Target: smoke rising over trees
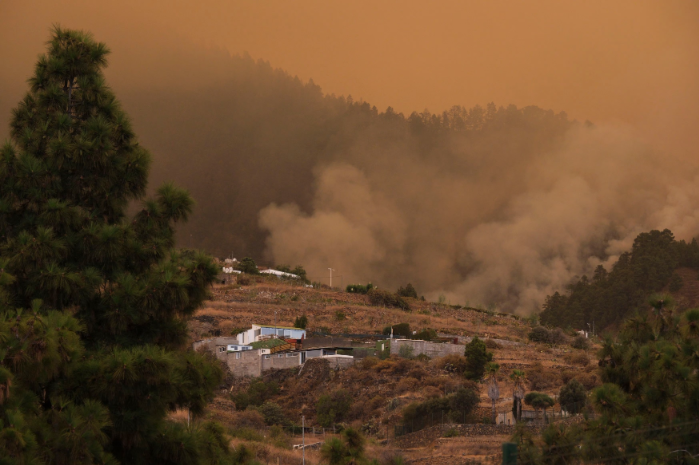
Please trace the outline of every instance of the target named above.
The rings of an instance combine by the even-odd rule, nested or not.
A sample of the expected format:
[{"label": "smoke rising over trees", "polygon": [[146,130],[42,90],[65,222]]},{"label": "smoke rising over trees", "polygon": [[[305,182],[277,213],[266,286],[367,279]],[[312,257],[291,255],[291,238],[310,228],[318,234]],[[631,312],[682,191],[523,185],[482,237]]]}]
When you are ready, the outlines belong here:
[{"label": "smoke rising over trees", "polygon": [[204,248],[220,256],[252,257],[259,262],[304,264],[310,277],[324,276],[329,265],[347,282],[374,282],[391,289],[410,281],[430,300],[442,294],[452,303],[495,306],[525,313],[539,309],[545,298],[583,274],[591,275],[599,263],[608,268],[641,231],[670,228],[679,239],[690,239],[699,231],[693,209],[698,196],[693,170],[645,144],[627,127],[572,122],[566,115],[534,107],[497,106],[455,107],[438,115],[425,111],[404,116],[389,108],[382,111],[365,102],[325,94],[312,81],[305,83],[264,62],[175,41],[161,46],[162,54],[138,58],[147,79],[137,85],[124,85],[120,93],[143,143],[154,151],[153,182],[172,181],[189,189],[197,204],[191,221],[178,229],[178,239],[183,246]]}]

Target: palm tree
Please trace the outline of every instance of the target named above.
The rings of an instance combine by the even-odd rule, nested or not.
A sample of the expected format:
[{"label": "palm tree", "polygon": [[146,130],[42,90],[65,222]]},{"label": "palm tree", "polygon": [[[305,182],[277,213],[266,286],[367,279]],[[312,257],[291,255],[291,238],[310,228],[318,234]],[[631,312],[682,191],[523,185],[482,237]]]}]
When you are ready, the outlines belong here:
[{"label": "palm tree", "polygon": [[523,384],[526,376],[524,371],[515,369],[510,376],[514,383],[513,394],[513,412],[515,417],[515,421],[521,421],[521,412],[522,408],[521,404],[525,393]]},{"label": "palm tree", "polygon": [[496,402],[499,398],[499,389],[496,376],[499,370],[499,364],[492,362],[486,366],[486,373],[489,380],[488,395],[492,402],[492,420],[494,424],[496,421],[496,408],[495,406]]}]

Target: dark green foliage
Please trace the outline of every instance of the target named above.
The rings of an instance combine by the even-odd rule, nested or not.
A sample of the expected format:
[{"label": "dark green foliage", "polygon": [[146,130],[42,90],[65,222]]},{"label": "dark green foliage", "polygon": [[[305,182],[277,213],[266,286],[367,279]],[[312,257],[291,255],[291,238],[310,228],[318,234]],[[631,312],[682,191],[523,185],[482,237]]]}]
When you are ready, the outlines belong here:
[{"label": "dark green foliage", "polygon": [[273,425],[285,425],[287,421],[284,411],[281,406],[273,402],[265,401],[258,409],[263,416],[265,423],[270,426]]},{"label": "dark green foliage", "polygon": [[415,335],[411,336],[413,338],[418,340],[422,340],[429,341],[436,340],[438,337],[437,333],[434,329],[427,328],[416,333]]},{"label": "dark green foliage", "polygon": [[232,399],[235,404],[237,410],[244,410],[248,408],[248,406],[254,406],[258,407],[279,393],[279,384],[273,381],[265,382],[260,377],[252,380],[246,391],[242,391],[232,396]]},{"label": "dark green foliage", "polygon": [[303,282],[308,282],[306,270],[300,265],[298,265],[293,269],[288,265],[278,265],[273,269],[280,271],[297,275]]},{"label": "dark green foliage", "polygon": [[393,330],[394,338],[401,337],[408,338],[412,337],[412,332],[408,323],[402,323],[391,326],[388,326],[383,329],[382,333],[385,335],[391,335],[391,327]]},{"label": "dark green foliage", "polygon": [[613,324],[621,323],[624,318],[637,311],[643,311],[648,297],[670,283],[675,292],[681,288],[681,278],[673,271],[680,266],[688,266],[699,270],[699,246],[695,240],[689,243],[674,240],[673,234],[668,230],[659,231],[654,230],[647,233],[639,234],[635,240],[631,252],[622,254],[609,273],[600,264],[594,272],[592,279],[585,276],[569,286],[565,294],[555,293],[547,298],[540,315],[541,323],[546,325],[589,329],[587,325],[594,321],[597,328],[601,329]]},{"label": "dark green foliage", "polygon": [[559,344],[566,343],[568,339],[560,328],[556,328],[549,330],[542,326],[535,326],[528,335],[529,340],[536,342],[551,344]]},{"label": "dark green foliage", "polygon": [[480,380],[484,375],[487,364],[492,361],[493,356],[492,352],[488,352],[485,343],[476,336],[466,345],[464,354],[467,360],[466,365],[465,377],[475,381]]},{"label": "dark green foliage", "polygon": [[574,339],[571,344],[572,347],[576,349],[582,350],[586,350],[589,348],[589,344],[588,340],[585,336],[581,335],[577,335]]},{"label": "dark green foliage", "polygon": [[402,297],[406,297],[418,299],[418,295],[415,289],[411,283],[408,283],[405,288],[401,287],[400,286],[396,294]]},{"label": "dark green foliage", "polygon": [[683,285],[683,281],[681,277],[677,273],[673,273],[670,280],[669,284],[669,288],[668,288],[670,292],[677,292],[682,289]]},{"label": "dark green foliage", "polygon": [[548,330],[542,326],[537,326],[532,329],[528,335],[529,341],[535,342],[548,343],[550,340],[550,335]]},{"label": "dark green foliage", "polygon": [[409,404],[403,411],[403,422],[410,431],[416,431],[432,424],[441,422],[450,419],[456,422],[462,422],[473,412],[479,401],[478,394],[474,390],[462,387],[457,392],[441,397],[429,399],[423,402]]},{"label": "dark green foliage", "polygon": [[365,439],[358,431],[353,428],[347,428],[342,431],[342,438],[331,438],[322,445],[320,450],[321,456],[327,464],[332,465],[354,464],[365,463],[364,455],[365,445]]},{"label": "dark green foliage", "polygon": [[[635,458],[642,457],[645,463],[696,463],[688,458],[699,454],[696,438],[699,431],[699,309],[689,310],[680,317],[673,315],[671,303],[665,298],[653,298],[650,311],[626,320],[616,339],[608,338],[599,353],[603,385],[595,389],[589,398],[596,413],[595,417],[577,425],[549,426],[544,432],[540,441],[528,440],[522,454],[540,463],[559,463],[553,460],[562,460],[568,463],[598,463],[602,458],[609,463],[636,463]],[[561,401],[564,406],[568,402],[561,391]],[[677,450],[686,451],[681,457],[674,455]],[[580,386],[573,390],[581,397]]]},{"label": "dark green foliage", "polygon": [[260,273],[255,262],[252,258],[245,257],[237,264],[236,269],[244,273],[256,275]]},{"label": "dark green foliage", "polygon": [[342,421],[346,416],[352,404],[352,397],[350,393],[344,389],[340,389],[329,394],[325,394],[320,396],[316,404],[316,420],[321,426],[330,427],[336,423]]},{"label": "dark green foliage", "polygon": [[374,288],[374,287],[372,283],[368,283],[367,285],[355,284],[350,284],[346,286],[346,292],[350,293],[367,294],[368,292]]},{"label": "dark green foliage", "polygon": [[[13,113],[10,141],[0,151],[0,399],[0,461],[7,463],[45,463],[60,464],[107,463],[152,464],[177,462],[185,464],[230,463],[227,442],[219,425],[195,421],[196,429],[168,421],[167,413],[176,408],[188,408],[197,419],[223,377],[219,363],[213,358],[185,350],[187,336],[186,321],[201,304],[219,270],[205,254],[174,249],[174,225],[187,220],[194,204],[188,193],[167,183],[158,189],[155,198],[144,201],[151,155],[139,144],[128,119],[101,74],[109,50],[85,33],[55,28],[46,55],[39,58],[28,93]],[[126,217],[126,207],[133,201],[143,201],[133,218]]]},{"label": "dark green foliage", "polygon": [[295,328],[306,329],[308,323],[308,319],[305,314],[300,317],[295,318],[294,326]]},{"label": "dark green foliage", "polygon": [[407,311],[411,309],[408,304],[402,297],[387,291],[376,289],[370,289],[367,294],[372,305],[379,306],[399,308]]},{"label": "dark green foliage", "polygon": [[525,395],[524,399],[524,403],[536,409],[537,410],[541,409],[545,410],[553,406],[555,402],[551,397],[544,393],[538,392],[530,392]]},{"label": "dark green foliage", "polygon": [[585,388],[580,382],[575,379],[571,379],[567,384],[562,387],[559,396],[559,402],[563,410],[573,414],[579,413],[584,408],[587,397]]}]

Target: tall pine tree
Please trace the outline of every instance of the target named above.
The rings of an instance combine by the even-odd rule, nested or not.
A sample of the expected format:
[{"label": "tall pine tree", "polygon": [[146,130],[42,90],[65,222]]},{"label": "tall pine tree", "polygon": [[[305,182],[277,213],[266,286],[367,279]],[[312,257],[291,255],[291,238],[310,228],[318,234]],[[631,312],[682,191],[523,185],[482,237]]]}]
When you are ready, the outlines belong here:
[{"label": "tall pine tree", "polygon": [[186,220],[194,204],[187,192],[168,184],[158,189],[156,198],[145,200],[133,218],[126,217],[128,203],[144,199],[150,163],[149,153],[139,145],[126,116],[102,75],[109,51],[104,44],[95,42],[89,34],[56,28],[29,82],[30,90],[12,114],[11,139],[2,149],[0,160],[0,463],[68,463],[195,464],[230,462],[226,440],[219,426],[203,422],[190,427],[166,420],[168,411],[186,407],[195,415],[201,413],[221,379],[221,370],[215,361],[186,349],[186,320],[204,300],[217,271],[209,257],[200,253],[182,253],[174,248],[174,224]]}]

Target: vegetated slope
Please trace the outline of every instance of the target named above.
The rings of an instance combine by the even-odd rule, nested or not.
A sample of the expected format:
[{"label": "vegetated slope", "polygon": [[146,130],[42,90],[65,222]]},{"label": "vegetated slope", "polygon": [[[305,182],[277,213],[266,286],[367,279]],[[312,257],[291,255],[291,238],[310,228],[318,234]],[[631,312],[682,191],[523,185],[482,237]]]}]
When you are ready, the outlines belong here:
[{"label": "vegetated slope", "polygon": [[[143,139],[154,155],[154,176],[157,184],[163,180],[172,180],[188,188],[198,204],[191,221],[179,229],[179,244],[189,247],[203,248],[219,256],[229,255],[261,257],[265,246],[265,232],[258,227],[258,211],[272,203],[296,203],[303,211],[311,208],[316,169],[337,161],[361,168],[388,163],[398,167],[408,156],[428,161],[441,172],[469,179],[474,176],[507,182],[509,193],[498,199],[496,193],[488,201],[495,211],[506,204],[513,186],[524,185],[514,164],[524,166],[533,159],[551,150],[571,125],[566,116],[537,108],[497,107],[493,104],[468,109],[457,106],[442,114],[414,113],[407,117],[388,108],[383,113],[369,103],[324,94],[313,82],[304,83],[263,61],[255,61],[250,58],[202,52],[202,58],[196,61],[201,70],[214,69],[218,80],[195,86],[166,86],[126,92],[125,102]],[[505,165],[512,171],[503,173]]]},{"label": "vegetated slope", "polygon": [[676,302],[679,310],[690,308],[699,304],[699,287],[696,282],[696,275],[693,271],[699,269],[699,245],[695,239],[688,243],[684,241],[676,241],[670,230],[660,231],[656,230],[639,234],[635,240],[631,251],[622,254],[609,272],[600,264],[590,280],[586,275],[568,286],[567,292],[562,294],[556,293],[547,297],[543,311],[540,316],[542,324],[564,327],[585,328],[594,321],[597,328],[601,330],[612,325],[616,325],[635,312],[647,310],[650,295],[657,292],[665,291],[677,296]]},{"label": "vegetated slope", "polygon": [[[532,323],[510,315],[408,299],[411,311],[372,306],[367,296],[324,288],[318,289],[307,288],[269,277],[252,277],[250,285],[215,285],[212,298],[189,323],[192,338],[206,337],[218,330],[222,336],[248,328],[251,323],[271,324],[275,321],[280,325],[290,326],[298,316],[307,315],[309,332],[364,334],[380,333],[385,326],[408,322],[413,330],[433,329],[446,335],[490,337],[489,347],[501,369],[498,375],[501,396],[497,411],[511,410],[513,386],[508,376],[517,368],[528,373],[527,389],[556,394],[563,384],[573,378],[579,379],[588,389],[599,383],[596,365],[585,351],[573,349],[564,343],[557,346],[531,343],[527,338]],[[268,372],[263,375],[264,386],[277,386],[257,400],[257,406],[270,401],[281,406],[285,425],[299,424],[302,414],[308,426],[321,427],[317,406],[321,396],[346,392],[352,400],[346,412],[338,421],[356,427],[371,437],[382,439],[387,433],[393,441],[394,426],[402,423],[403,409],[410,404],[444,396],[464,386],[476,389],[480,399],[478,407],[466,421],[478,424],[491,415],[486,383],[473,383],[447,365],[448,360],[367,359],[346,370],[333,371],[322,360],[314,360],[303,368]],[[269,435],[260,416],[254,416],[255,405],[245,411],[246,405],[236,405],[250,389],[252,380],[229,377],[225,389],[220,392],[209,410],[209,416],[227,425],[235,437],[252,437],[242,427],[260,431],[254,440],[248,441],[249,446],[263,449],[276,447],[263,437]],[[434,454],[452,458],[477,457],[494,453],[504,438],[498,438],[491,447],[479,446],[479,442],[463,438],[431,441],[405,453],[411,458],[426,458]],[[290,438],[291,430],[287,428],[286,444],[301,442],[299,438]],[[493,339],[511,341],[511,345],[502,342],[498,344]],[[308,441],[322,440],[323,436],[314,437]]]}]

